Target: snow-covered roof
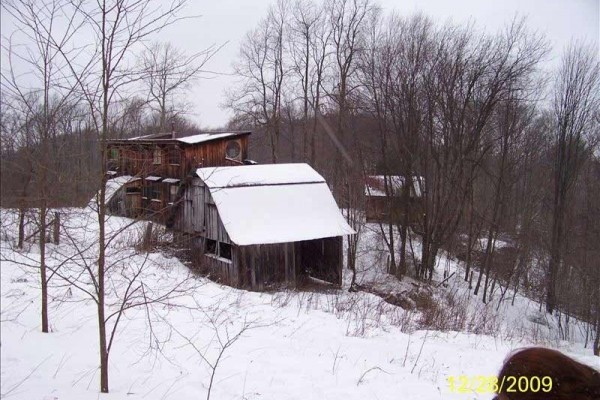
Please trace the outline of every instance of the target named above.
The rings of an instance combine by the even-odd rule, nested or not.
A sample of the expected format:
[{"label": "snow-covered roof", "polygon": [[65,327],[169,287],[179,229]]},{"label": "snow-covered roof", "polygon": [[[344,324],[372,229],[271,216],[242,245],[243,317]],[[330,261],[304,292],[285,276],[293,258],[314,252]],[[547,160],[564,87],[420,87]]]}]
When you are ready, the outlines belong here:
[{"label": "snow-covered roof", "polygon": [[206,185],[212,188],[218,188],[244,186],[263,185],[300,184],[301,183],[325,183],[325,179],[307,164],[299,163],[293,164],[273,164],[249,165],[230,167],[214,167],[197,169],[196,174],[204,181]]},{"label": "snow-covered roof", "polygon": [[217,139],[236,136],[243,134],[242,132],[225,132],[221,133],[204,133],[185,137],[177,138],[175,140],[182,143],[191,144],[195,144]]},{"label": "snow-covered roof", "polygon": [[[404,177],[396,175],[371,175],[366,177],[365,191],[365,195],[375,197],[382,197],[387,196],[385,183],[387,182],[388,187],[387,189],[390,196],[400,196],[404,182]],[[414,193],[411,189],[411,196],[417,197],[421,197],[422,192],[421,185],[423,182],[423,177],[413,176],[413,185]]]},{"label": "snow-covered roof", "polygon": [[[122,175],[124,176],[115,177],[107,180],[105,190],[105,202],[109,202],[116,192],[120,189],[127,183],[136,180],[136,178],[126,175]],[[96,210],[98,206],[98,198],[100,194],[99,191],[89,200],[88,206]]]},{"label": "snow-covered roof", "polygon": [[204,181],[209,189],[225,228],[232,242],[240,246],[248,245],[292,242],[353,234],[356,232],[347,224],[323,178],[307,164],[277,164],[273,165],[254,165],[197,169],[197,173]]},{"label": "snow-covered roof", "polygon": [[134,179],[132,176],[126,175],[113,178],[106,181],[105,197],[105,201],[108,202],[121,187]]},{"label": "snow-covered roof", "polygon": [[166,133],[147,135],[131,138],[126,140],[133,141],[150,141],[158,143],[168,141],[174,141],[185,144],[196,144],[218,139],[249,134],[250,132],[243,131],[241,132],[206,132],[194,135],[172,138],[170,133]]}]

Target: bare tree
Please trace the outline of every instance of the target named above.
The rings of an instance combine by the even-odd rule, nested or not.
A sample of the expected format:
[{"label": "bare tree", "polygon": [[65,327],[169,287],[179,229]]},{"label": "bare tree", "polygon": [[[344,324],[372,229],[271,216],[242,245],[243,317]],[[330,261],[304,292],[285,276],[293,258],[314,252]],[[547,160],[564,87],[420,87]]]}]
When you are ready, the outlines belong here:
[{"label": "bare tree", "polygon": [[527,96],[522,93],[513,93],[510,98],[503,102],[499,107],[493,119],[494,123],[492,140],[494,144],[491,151],[492,157],[492,163],[485,169],[488,176],[487,182],[490,196],[489,201],[485,203],[489,213],[487,217],[487,238],[480,272],[474,292],[477,296],[484,274],[485,278],[482,301],[487,302],[488,289],[496,244],[501,227],[501,221],[505,220],[508,212],[509,197],[512,193],[522,167],[521,146],[525,142],[524,135],[528,133],[528,126],[532,120],[535,110],[531,108],[526,109],[523,99]]},{"label": "bare tree", "polygon": [[592,45],[586,46],[573,43],[566,49],[555,84],[553,105],[555,141],[554,187],[552,225],[550,245],[550,258],[548,267],[546,309],[551,314],[557,307],[556,285],[563,256],[565,235],[565,219],[571,200],[572,191],[584,161],[589,155],[591,150],[598,139],[598,110],[600,106],[600,65],[597,58],[597,52]]},{"label": "bare tree", "polygon": [[[388,19],[374,18],[371,23],[367,49],[362,53],[360,69],[367,109],[377,121],[378,145],[381,172],[390,179],[384,179],[384,187],[387,199],[388,215],[386,243],[389,249],[391,258],[390,273],[402,277],[406,272],[406,248],[411,212],[411,193],[417,193],[414,186],[419,184],[414,178],[416,162],[419,149],[419,138],[424,112],[422,108],[423,98],[422,77],[426,72],[431,51],[433,30],[431,21],[419,15],[404,19],[392,14]],[[397,222],[400,235],[400,261],[396,263],[393,228]],[[397,216],[391,217],[401,207],[399,221]],[[394,175],[401,175],[401,178],[390,178]]]},{"label": "bare tree", "polygon": [[[220,365],[229,349],[239,341],[247,331],[266,326],[260,324],[260,321],[256,320],[250,321],[245,318],[233,332],[229,326],[233,324],[231,318],[227,313],[227,311],[218,307],[212,307],[209,311],[203,311],[203,315],[205,320],[203,325],[208,326],[213,332],[214,339],[209,343],[200,345],[194,337],[186,334],[173,325],[171,327],[194,351],[205,364],[209,367],[210,375],[206,396],[206,400],[210,400],[212,391],[215,383],[215,378]],[[216,346],[213,345],[213,341],[216,342]],[[210,347],[215,347],[214,350]]]},{"label": "bare tree", "polygon": [[85,1],[69,4],[75,12],[74,18],[93,40],[87,47],[91,56],[87,59],[76,59],[67,52],[67,44],[54,40],[53,44],[61,54],[77,84],[78,90],[89,108],[92,129],[96,134],[101,157],[99,175],[100,187],[96,197],[98,230],[97,253],[97,260],[93,268],[86,268],[85,272],[94,283],[98,317],[100,366],[100,392],[109,392],[108,363],[110,342],[107,338],[106,287],[107,274],[110,270],[106,261],[106,248],[116,236],[108,236],[106,231],[107,209],[107,140],[109,139],[112,125],[111,110],[129,85],[140,79],[141,74],[130,63],[133,53],[142,42],[164,27],[181,19],[177,15],[185,5],[185,0],[174,0],[166,2],[124,0],[117,1],[89,2]]},{"label": "bare tree", "polygon": [[291,39],[291,56],[294,65],[293,70],[294,74],[299,78],[301,89],[302,115],[302,157],[304,161],[308,160],[309,134],[309,113],[311,108],[309,96],[312,84],[312,72],[313,68],[311,54],[312,41],[314,36],[313,31],[320,18],[318,10],[313,2],[299,0],[294,3],[293,14],[293,19],[290,23]]},{"label": "bare tree", "polygon": [[514,21],[503,34],[492,37],[475,35],[471,29],[459,29],[451,26],[443,29],[436,38],[437,45],[431,66],[431,74],[425,74],[426,100],[426,114],[424,121],[423,151],[420,156],[420,171],[425,178],[424,207],[421,229],[423,236],[421,276],[431,278],[437,253],[443,243],[447,243],[452,238],[463,215],[465,203],[477,169],[481,167],[481,160],[491,148],[481,140],[489,127],[490,118],[497,106],[511,91],[512,83],[529,75],[546,51],[543,39],[528,33],[523,21]]},{"label": "bare tree", "polygon": [[240,58],[234,66],[235,72],[241,79],[237,88],[228,94],[229,100],[229,107],[233,109],[235,113],[248,116],[256,125],[264,129],[268,137],[271,150],[271,161],[277,164],[281,130],[284,81],[289,72],[285,52],[287,18],[288,8],[285,1],[281,0],[275,5],[270,7],[266,18],[260,21],[258,27],[247,34],[242,43],[240,51]]},{"label": "bare tree", "polygon": [[314,110],[319,110],[323,91],[323,86],[328,57],[328,50],[330,42],[331,30],[327,23],[325,8],[309,0],[299,0],[294,3],[290,24],[290,47],[291,59],[293,66],[292,71],[299,81],[300,91],[299,99],[301,103],[302,115],[302,145],[303,159],[315,165],[316,159],[316,146],[317,118]]},{"label": "bare tree", "polygon": [[[64,109],[69,107],[74,88],[64,79],[65,67],[59,52],[54,45],[56,41],[63,43],[70,41],[78,28],[75,24],[69,23],[69,15],[64,15],[62,6],[57,0],[45,1],[20,0],[2,3],[3,9],[9,13],[20,28],[28,43],[25,48],[16,45],[10,40],[6,49],[9,56],[9,68],[7,72],[2,71],[2,88],[9,93],[25,115],[21,131],[25,138],[21,144],[25,150],[21,153],[30,157],[27,163],[30,169],[22,193],[37,208],[38,236],[40,255],[39,265],[41,285],[41,318],[42,332],[49,332],[48,311],[48,281],[46,259],[48,216],[50,207],[56,204],[58,176],[60,170],[57,166],[57,161],[60,157],[57,151],[58,122]],[[23,63],[34,72],[25,77],[17,73],[18,68],[14,65],[19,62]],[[20,232],[23,233],[24,213],[20,214]],[[61,18],[65,18],[68,23],[60,29],[56,26],[61,23]],[[22,248],[22,234],[18,241]]]},{"label": "bare tree", "polygon": [[[392,275],[396,275],[396,253],[394,227],[392,212],[394,192],[392,178],[393,172],[390,161],[391,154],[397,150],[397,143],[392,143],[390,131],[390,96],[388,92],[395,60],[400,56],[394,51],[398,38],[395,34],[397,25],[393,22],[386,24],[378,13],[370,21],[365,48],[361,54],[359,68],[359,78],[363,92],[361,104],[365,110],[373,116],[377,122],[378,144],[377,148],[382,170],[385,196],[387,200],[387,214],[389,218],[386,224],[378,223],[382,236],[390,255],[390,262],[389,271]],[[388,226],[386,234],[384,225]]]},{"label": "bare tree", "polygon": [[[369,0],[331,0],[326,3],[325,7],[331,31],[331,51],[335,66],[333,73],[332,87],[329,91],[329,97],[333,104],[337,107],[336,134],[339,141],[344,144],[348,135],[349,99],[354,89],[352,82],[356,71],[359,54],[363,50],[364,40],[364,34],[369,16],[375,9]],[[342,155],[340,149],[336,149],[335,158],[332,174],[334,188],[342,183],[349,183],[348,176],[343,172],[349,170],[338,168],[342,163]]]},{"label": "bare tree", "polygon": [[[580,272],[580,282],[575,282],[575,287],[583,289],[583,293],[579,290],[574,290],[576,300],[584,304],[584,317],[589,323],[589,329],[593,334],[594,328],[596,333],[592,346],[593,352],[596,356],[600,356],[600,231],[595,223],[600,217],[600,157],[596,155],[589,160],[583,173],[584,177],[583,189],[584,195],[580,214],[582,237],[581,246],[576,253],[576,259],[572,263]],[[587,346],[587,331],[586,333],[586,348]]]},{"label": "bare tree", "polygon": [[140,61],[143,75],[142,82],[148,96],[150,104],[158,115],[158,129],[161,133],[167,128],[166,122],[169,117],[185,111],[185,106],[181,104],[175,105],[175,98],[189,89],[190,85],[198,79],[208,61],[215,55],[219,48],[213,45],[206,49],[188,56],[182,51],[170,43],[164,43],[154,42],[141,54]]}]

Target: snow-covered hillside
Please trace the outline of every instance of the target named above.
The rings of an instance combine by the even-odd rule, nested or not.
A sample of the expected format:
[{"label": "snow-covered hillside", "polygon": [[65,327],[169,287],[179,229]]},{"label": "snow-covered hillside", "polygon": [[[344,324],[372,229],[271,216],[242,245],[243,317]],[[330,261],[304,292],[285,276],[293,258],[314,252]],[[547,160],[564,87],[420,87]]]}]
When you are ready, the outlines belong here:
[{"label": "snow-covered hillside", "polygon": [[[144,289],[163,299],[147,307],[131,308],[124,312],[110,355],[110,394],[99,396],[98,341],[95,303],[83,290],[92,284],[81,279],[80,289],[70,286],[56,275],[50,280],[50,334],[40,333],[40,284],[36,269],[28,266],[40,258],[35,244],[15,252],[16,214],[3,209],[1,239],[1,363],[2,399],[204,399],[214,371],[211,399],[490,399],[492,394],[451,394],[448,382],[449,376],[495,375],[508,352],[535,342],[558,348],[587,364],[598,365],[598,358],[583,348],[581,327],[572,323],[571,343],[558,341],[554,320],[539,322],[538,304],[518,295],[514,308],[507,302],[496,312],[496,301],[484,306],[479,299],[471,299],[458,272],[448,284],[430,295],[444,306],[446,302],[466,305],[466,332],[423,330],[424,316],[418,310],[407,311],[384,302],[381,298],[364,292],[350,293],[345,290],[257,293],[233,289],[193,275],[179,260],[166,254],[137,252],[134,247],[146,223],[129,225],[129,220],[111,217],[108,224],[111,231],[123,230],[110,246],[108,257],[114,267],[108,291],[111,311],[118,307],[126,278],[143,266],[139,279]],[[49,245],[50,263],[62,263],[62,274],[72,278],[94,258],[95,214],[89,209],[64,211],[65,240],[59,245]],[[377,282],[399,291],[415,287],[410,281],[397,284],[386,278],[378,259],[386,254],[377,244],[376,229],[368,231],[362,243],[359,282]],[[450,270],[460,267],[443,256],[440,263],[448,262]],[[217,364],[220,351],[228,346]]]}]

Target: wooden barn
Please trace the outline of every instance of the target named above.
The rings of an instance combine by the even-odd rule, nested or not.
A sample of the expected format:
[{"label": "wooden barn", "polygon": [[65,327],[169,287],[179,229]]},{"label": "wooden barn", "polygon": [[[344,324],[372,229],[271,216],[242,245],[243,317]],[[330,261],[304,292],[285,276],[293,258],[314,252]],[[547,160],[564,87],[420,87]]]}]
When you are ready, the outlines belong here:
[{"label": "wooden barn", "polygon": [[110,140],[108,144],[108,161],[107,169],[111,177],[126,176],[132,177],[108,206],[113,212],[130,217],[142,215],[148,218],[165,223],[174,218],[179,201],[189,182],[188,176],[192,175],[196,169],[202,167],[243,165],[252,161],[247,160],[249,131],[233,132],[218,131],[179,137],[176,132],[143,136],[129,139]]},{"label": "wooden barn", "polygon": [[224,167],[199,168],[183,198],[183,210],[176,215],[175,229],[188,238],[197,255],[200,266],[218,276],[223,282],[232,286],[261,290],[274,284],[296,285],[301,277],[308,276],[338,285],[342,283],[343,237],[355,233],[343,217],[324,179],[307,164],[273,164]]},{"label": "wooden barn", "polygon": [[[404,207],[402,192],[404,187],[405,181],[404,176],[392,175],[370,175],[365,177],[365,213],[367,222],[387,222],[400,223],[402,219]],[[409,183],[409,198],[411,214],[409,220],[414,221],[421,205],[421,201],[423,178],[415,176]]]}]

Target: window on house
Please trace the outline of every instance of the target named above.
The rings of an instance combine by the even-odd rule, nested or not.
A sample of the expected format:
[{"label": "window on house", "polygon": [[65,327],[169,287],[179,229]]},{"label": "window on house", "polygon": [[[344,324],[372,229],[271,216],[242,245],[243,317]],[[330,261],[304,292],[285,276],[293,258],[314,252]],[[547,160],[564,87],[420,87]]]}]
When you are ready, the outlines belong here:
[{"label": "window on house", "polygon": [[169,164],[174,165],[180,165],[181,161],[181,152],[179,148],[176,147],[169,150]]},{"label": "window on house", "polygon": [[206,238],[205,247],[205,252],[206,254],[210,254],[217,255],[217,241],[210,239]]},{"label": "window on house", "polygon": [[129,194],[139,194],[140,192],[140,188],[135,186],[131,187],[127,187],[126,189],[126,193]]},{"label": "window on house", "polygon": [[231,260],[231,245],[226,243],[220,242],[219,243],[219,256],[226,259]]},{"label": "window on house", "polygon": [[152,198],[153,190],[152,192],[152,187],[150,183],[147,183],[143,188],[143,197],[148,199]]},{"label": "window on house", "polygon": [[169,189],[170,191],[170,196],[169,200],[172,204],[173,203],[176,201],[178,190],[178,186],[173,184],[171,184]]},{"label": "window on house", "polygon": [[160,183],[156,182],[152,183],[152,198],[155,199],[161,199],[161,192]]},{"label": "window on house", "polygon": [[226,158],[234,160],[241,160],[241,147],[239,141],[233,140],[232,140],[228,142],[227,141],[225,153],[226,151]]},{"label": "window on house", "polygon": [[109,160],[117,160],[119,156],[119,152],[117,148],[111,148],[108,153],[108,156]]},{"label": "window on house", "polygon": [[154,165],[158,165],[162,164],[162,153],[160,148],[155,148],[153,151],[153,163]]}]

